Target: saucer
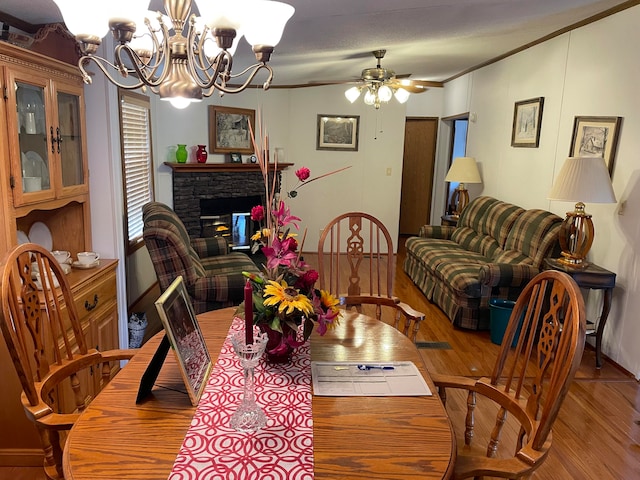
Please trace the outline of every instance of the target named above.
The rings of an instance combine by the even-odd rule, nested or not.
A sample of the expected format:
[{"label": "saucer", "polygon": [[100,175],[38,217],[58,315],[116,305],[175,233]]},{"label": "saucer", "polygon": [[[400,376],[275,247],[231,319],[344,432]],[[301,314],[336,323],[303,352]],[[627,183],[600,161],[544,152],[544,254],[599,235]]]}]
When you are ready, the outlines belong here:
[{"label": "saucer", "polygon": [[89,264],[85,264],[81,263],[77,260],[72,262],[72,267],[80,269],[89,269],[94,268],[100,265],[100,261],[99,259]]}]

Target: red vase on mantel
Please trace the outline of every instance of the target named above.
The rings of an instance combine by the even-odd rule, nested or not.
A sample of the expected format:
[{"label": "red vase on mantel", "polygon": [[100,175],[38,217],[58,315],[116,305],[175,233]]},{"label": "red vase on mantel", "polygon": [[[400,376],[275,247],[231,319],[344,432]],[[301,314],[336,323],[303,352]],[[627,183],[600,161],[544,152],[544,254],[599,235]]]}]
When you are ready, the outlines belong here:
[{"label": "red vase on mantel", "polygon": [[208,156],[207,150],[205,145],[198,145],[198,148],[196,154],[196,158],[199,163],[206,163]]}]

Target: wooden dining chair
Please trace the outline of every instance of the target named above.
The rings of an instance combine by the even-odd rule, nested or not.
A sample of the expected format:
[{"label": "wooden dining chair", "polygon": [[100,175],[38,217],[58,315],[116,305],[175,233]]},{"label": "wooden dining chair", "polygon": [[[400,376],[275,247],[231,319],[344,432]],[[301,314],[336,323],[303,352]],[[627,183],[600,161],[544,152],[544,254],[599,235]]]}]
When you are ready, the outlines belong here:
[{"label": "wooden dining chair", "polygon": [[[392,239],[387,229],[381,221],[369,214],[360,212],[351,212],[340,215],[329,222],[322,232],[318,244],[318,271],[320,288],[326,290],[339,297],[342,306],[346,308],[352,307],[361,312],[367,313],[383,321],[390,315],[389,322],[415,342],[421,323],[425,317],[424,313],[417,311],[393,295],[393,283],[395,264],[395,256]],[[367,305],[374,309],[372,314],[366,309]]]},{"label": "wooden dining chair", "polygon": [[[545,271],[533,278],[520,295],[512,312],[491,377],[477,379],[433,374],[432,379],[438,388],[441,399],[447,402],[447,389],[462,389],[466,391],[466,413],[459,426],[465,433],[458,437],[458,451],[454,478],[480,478],[484,476],[507,478],[530,478],[531,473],[539,467],[548,455],[552,438],[552,427],[580,363],[585,341],[586,324],[584,300],[573,278],[561,271]],[[447,408],[451,417],[463,412],[464,399],[459,398],[453,409]],[[486,442],[479,443],[475,436],[476,432],[486,433]],[[511,347],[514,338],[518,338],[516,346]]]},{"label": "wooden dining chair", "polygon": [[87,325],[81,325],[69,284],[62,269],[51,253],[39,245],[27,243],[16,247],[8,253],[3,268],[0,289],[2,307],[0,313],[0,326],[23,390],[21,398],[26,415],[36,426],[44,452],[44,466],[47,477],[51,479],[62,479],[62,453],[66,436],[65,432],[71,428],[79,415],[110,379],[112,371],[109,363],[132,358],[136,350],[113,350],[101,352],[88,347],[83,330]]}]

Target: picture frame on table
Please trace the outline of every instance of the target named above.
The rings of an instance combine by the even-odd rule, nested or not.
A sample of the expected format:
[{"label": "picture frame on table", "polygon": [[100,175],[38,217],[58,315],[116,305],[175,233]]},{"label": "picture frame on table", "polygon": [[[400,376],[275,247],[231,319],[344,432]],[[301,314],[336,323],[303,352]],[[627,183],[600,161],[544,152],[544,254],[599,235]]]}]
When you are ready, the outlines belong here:
[{"label": "picture frame on table", "polygon": [[255,110],[229,107],[225,107],[214,105],[209,105],[209,151],[213,153],[236,153],[253,154],[253,146],[251,141],[250,126],[255,133]]},{"label": "picture frame on table", "polygon": [[169,342],[176,357],[191,402],[194,407],[198,404],[208,380],[213,365],[203,337],[190,299],[185,288],[182,276],[178,276],[167,289],[158,299],[155,304]]},{"label": "picture frame on table", "polygon": [[576,116],[574,120],[574,125],[569,156],[576,157],[595,156],[604,158],[611,177],[613,170],[613,166],[618,143],[622,117],[590,116]]},{"label": "picture frame on table", "polygon": [[544,97],[537,97],[526,100],[515,102],[514,109],[511,144],[512,147],[519,147],[538,148],[540,136],[544,101]]},{"label": "picture frame on table", "polygon": [[236,152],[233,152],[228,154],[229,156],[229,162],[232,163],[242,163],[242,157],[240,153]]},{"label": "picture frame on table", "polygon": [[358,151],[359,127],[359,115],[337,115],[317,114],[317,141],[316,150],[347,151]]}]

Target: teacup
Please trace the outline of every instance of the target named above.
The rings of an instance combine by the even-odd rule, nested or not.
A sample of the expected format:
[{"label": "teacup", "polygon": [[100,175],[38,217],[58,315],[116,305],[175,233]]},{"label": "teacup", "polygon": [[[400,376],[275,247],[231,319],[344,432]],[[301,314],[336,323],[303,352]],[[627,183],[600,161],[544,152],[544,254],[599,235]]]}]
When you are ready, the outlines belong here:
[{"label": "teacup", "polygon": [[80,264],[85,265],[90,265],[98,261],[100,257],[98,253],[94,252],[79,252],[77,255],[78,261]]},{"label": "teacup", "polygon": [[56,251],[52,251],[52,254],[56,260],[59,264],[67,263],[71,256],[70,252],[69,251],[65,251],[55,250]]}]

